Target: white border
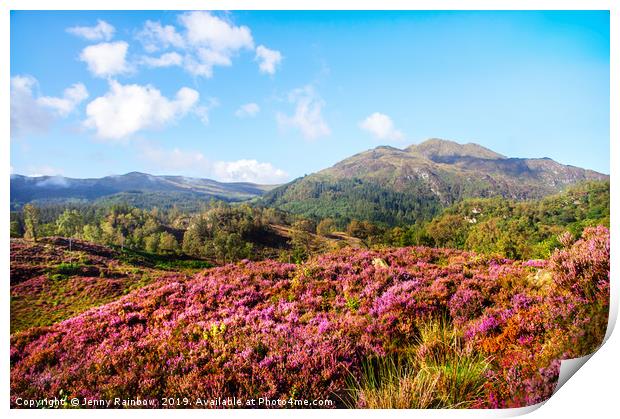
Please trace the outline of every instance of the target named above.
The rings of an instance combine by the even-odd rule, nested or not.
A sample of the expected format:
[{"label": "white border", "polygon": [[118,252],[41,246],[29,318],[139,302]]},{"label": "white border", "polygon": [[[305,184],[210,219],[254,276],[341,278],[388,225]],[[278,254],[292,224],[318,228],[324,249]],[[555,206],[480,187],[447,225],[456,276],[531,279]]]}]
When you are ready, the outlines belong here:
[{"label": "white border", "polygon": [[[93,10],[178,10],[192,9],[231,10],[336,10],[352,8],[374,10],[404,9],[419,10],[572,10],[611,10],[611,58],[610,102],[611,118],[610,137],[617,141],[618,133],[618,107],[620,50],[618,46],[620,17],[618,1],[608,0],[439,0],[432,1],[410,0],[405,2],[396,0],[358,0],[354,2],[339,0],[302,0],[294,2],[282,0],[266,0],[261,2],[246,0],[214,0],[210,1],[188,0],[94,0],[86,2],[74,0],[47,1],[43,0],[6,0],[0,3],[0,62],[4,63],[0,68],[0,125],[3,139],[0,160],[6,177],[0,182],[1,197],[0,208],[9,209],[9,197],[10,97],[9,93],[10,63],[9,43],[10,29],[9,10],[84,10],[86,5]],[[620,341],[616,332],[584,367],[541,408],[530,414],[531,418],[562,417],[612,417],[617,411]],[[10,392],[8,356],[9,318],[9,216],[4,216],[0,223],[2,259],[4,290],[0,292],[0,303],[5,317],[0,327],[4,342],[5,366],[0,372],[0,380],[5,398],[3,409],[9,410],[9,415],[16,417],[80,415],[81,411],[29,411],[8,409]],[[395,417],[404,415],[408,417],[472,417],[479,418],[515,415],[516,411],[450,411],[446,410],[412,411],[341,410],[329,413],[341,417]],[[155,417],[212,415],[221,417],[270,416],[289,416],[291,411],[180,411],[147,412]],[[619,235],[617,218],[612,216],[612,274],[618,271],[618,258],[615,251]],[[612,213],[617,214],[620,209],[616,171],[611,170]],[[618,313],[618,279],[612,280],[612,313]],[[619,161],[620,147],[611,140],[611,168]],[[316,411],[297,410],[293,413],[298,417],[315,417]],[[141,414],[145,411],[113,411],[113,415],[123,416]],[[109,417],[111,412],[87,411],[94,417]]]}]

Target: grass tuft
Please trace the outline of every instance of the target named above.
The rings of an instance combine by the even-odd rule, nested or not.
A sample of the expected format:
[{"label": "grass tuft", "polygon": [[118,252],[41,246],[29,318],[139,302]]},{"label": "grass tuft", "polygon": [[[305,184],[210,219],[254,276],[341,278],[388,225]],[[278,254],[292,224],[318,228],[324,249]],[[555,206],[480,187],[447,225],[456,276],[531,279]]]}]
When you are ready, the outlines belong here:
[{"label": "grass tuft", "polygon": [[382,357],[367,358],[362,364],[360,376],[349,379],[350,397],[345,403],[351,407],[356,407],[386,409],[469,408],[473,406],[483,397],[486,378],[485,374],[489,367],[489,360],[480,354],[468,350],[464,347],[462,338],[455,329],[445,320],[431,320],[423,325],[420,330],[420,335],[415,344],[398,353]]}]

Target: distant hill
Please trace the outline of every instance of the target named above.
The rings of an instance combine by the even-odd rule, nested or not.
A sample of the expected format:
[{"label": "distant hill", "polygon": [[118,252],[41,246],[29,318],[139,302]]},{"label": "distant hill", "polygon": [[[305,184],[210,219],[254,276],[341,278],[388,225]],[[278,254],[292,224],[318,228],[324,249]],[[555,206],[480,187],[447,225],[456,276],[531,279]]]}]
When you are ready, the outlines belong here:
[{"label": "distant hill", "polygon": [[422,143],[402,149],[383,146],[357,154],[321,171],[298,179],[274,189],[263,196],[262,201],[265,205],[273,206],[296,213],[319,218],[331,217],[344,222],[354,218],[381,222],[392,225],[430,218],[444,208],[465,198],[492,197],[498,196],[520,200],[538,198],[559,192],[567,186],[588,180],[607,180],[610,176],[593,171],[558,163],[548,158],[509,158],[474,143],[464,144],[438,139],[430,139]]},{"label": "distant hill", "polygon": [[137,172],[132,172],[122,175],[108,176],[101,178],[79,179],[56,176],[29,177],[20,175],[11,175],[10,187],[11,197],[11,209],[17,209],[29,202],[42,203],[97,202],[127,203],[138,207],[169,206],[176,204],[192,205],[211,198],[221,199],[227,201],[239,201],[246,200],[259,196],[274,187],[249,183],[223,183],[212,180],[179,176],[158,176]]}]

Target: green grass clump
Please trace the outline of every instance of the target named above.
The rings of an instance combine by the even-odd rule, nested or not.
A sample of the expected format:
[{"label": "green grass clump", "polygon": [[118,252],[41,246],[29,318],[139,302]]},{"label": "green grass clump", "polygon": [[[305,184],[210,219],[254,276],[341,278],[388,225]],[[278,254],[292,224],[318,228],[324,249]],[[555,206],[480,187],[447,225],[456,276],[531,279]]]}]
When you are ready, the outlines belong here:
[{"label": "green grass clump", "polygon": [[201,260],[185,260],[179,259],[177,260],[166,260],[158,262],[154,265],[156,269],[168,270],[185,269],[194,270],[198,270],[207,269],[213,267],[213,264],[207,261]]},{"label": "green grass clump", "polygon": [[124,263],[132,265],[147,266],[156,269],[177,271],[178,270],[200,270],[210,268],[214,266],[211,262],[205,260],[188,258],[184,255],[167,255],[151,253],[137,250],[122,249],[119,260]]},{"label": "green grass clump", "polygon": [[462,339],[455,329],[445,320],[432,320],[422,326],[417,343],[396,354],[366,359],[362,364],[362,370],[358,377],[352,376],[349,382],[349,398],[344,402],[351,407],[358,407],[386,409],[469,408],[475,405],[483,395],[484,385],[487,380],[485,374],[489,367],[489,360],[480,354],[467,350],[464,346]]},{"label": "green grass clump", "polygon": [[80,274],[82,269],[85,268],[83,264],[72,262],[61,262],[61,263],[53,267],[49,270],[50,278],[55,279],[53,278],[59,279],[61,278]]}]

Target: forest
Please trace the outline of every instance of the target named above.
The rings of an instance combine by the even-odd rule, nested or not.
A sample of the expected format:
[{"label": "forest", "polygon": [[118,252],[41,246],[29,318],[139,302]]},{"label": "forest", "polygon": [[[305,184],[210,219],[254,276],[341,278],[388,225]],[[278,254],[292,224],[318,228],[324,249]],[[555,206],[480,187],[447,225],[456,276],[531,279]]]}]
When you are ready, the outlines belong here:
[{"label": "forest", "polygon": [[[163,255],[184,255],[221,263],[245,259],[275,258],[302,261],[312,254],[334,249],[335,232],[359,240],[360,246],[367,248],[420,245],[454,248],[517,259],[548,258],[559,245],[559,238],[564,231],[578,237],[585,227],[600,225],[609,227],[609,181],[587,182],[570,187],[566,191],[539,200],[521,201],[492,198],[465,199],[447,208],[434,217],[412,217],[416,222],[389,223],[354,219],[344,224],[336,218],[306,218],[262,205],[237,204],[214,200],[203,203],[199,210],[184,213],[174,206],[169,209],[142,209],[124,204],[93,205],[87,204],[34,206],[28,203],[22,210],[11,213],[11,237],[35,238],[54,236],[76,238],[99,244]],[[391,208],[385,208],[385,218],[390,219]]]}]

